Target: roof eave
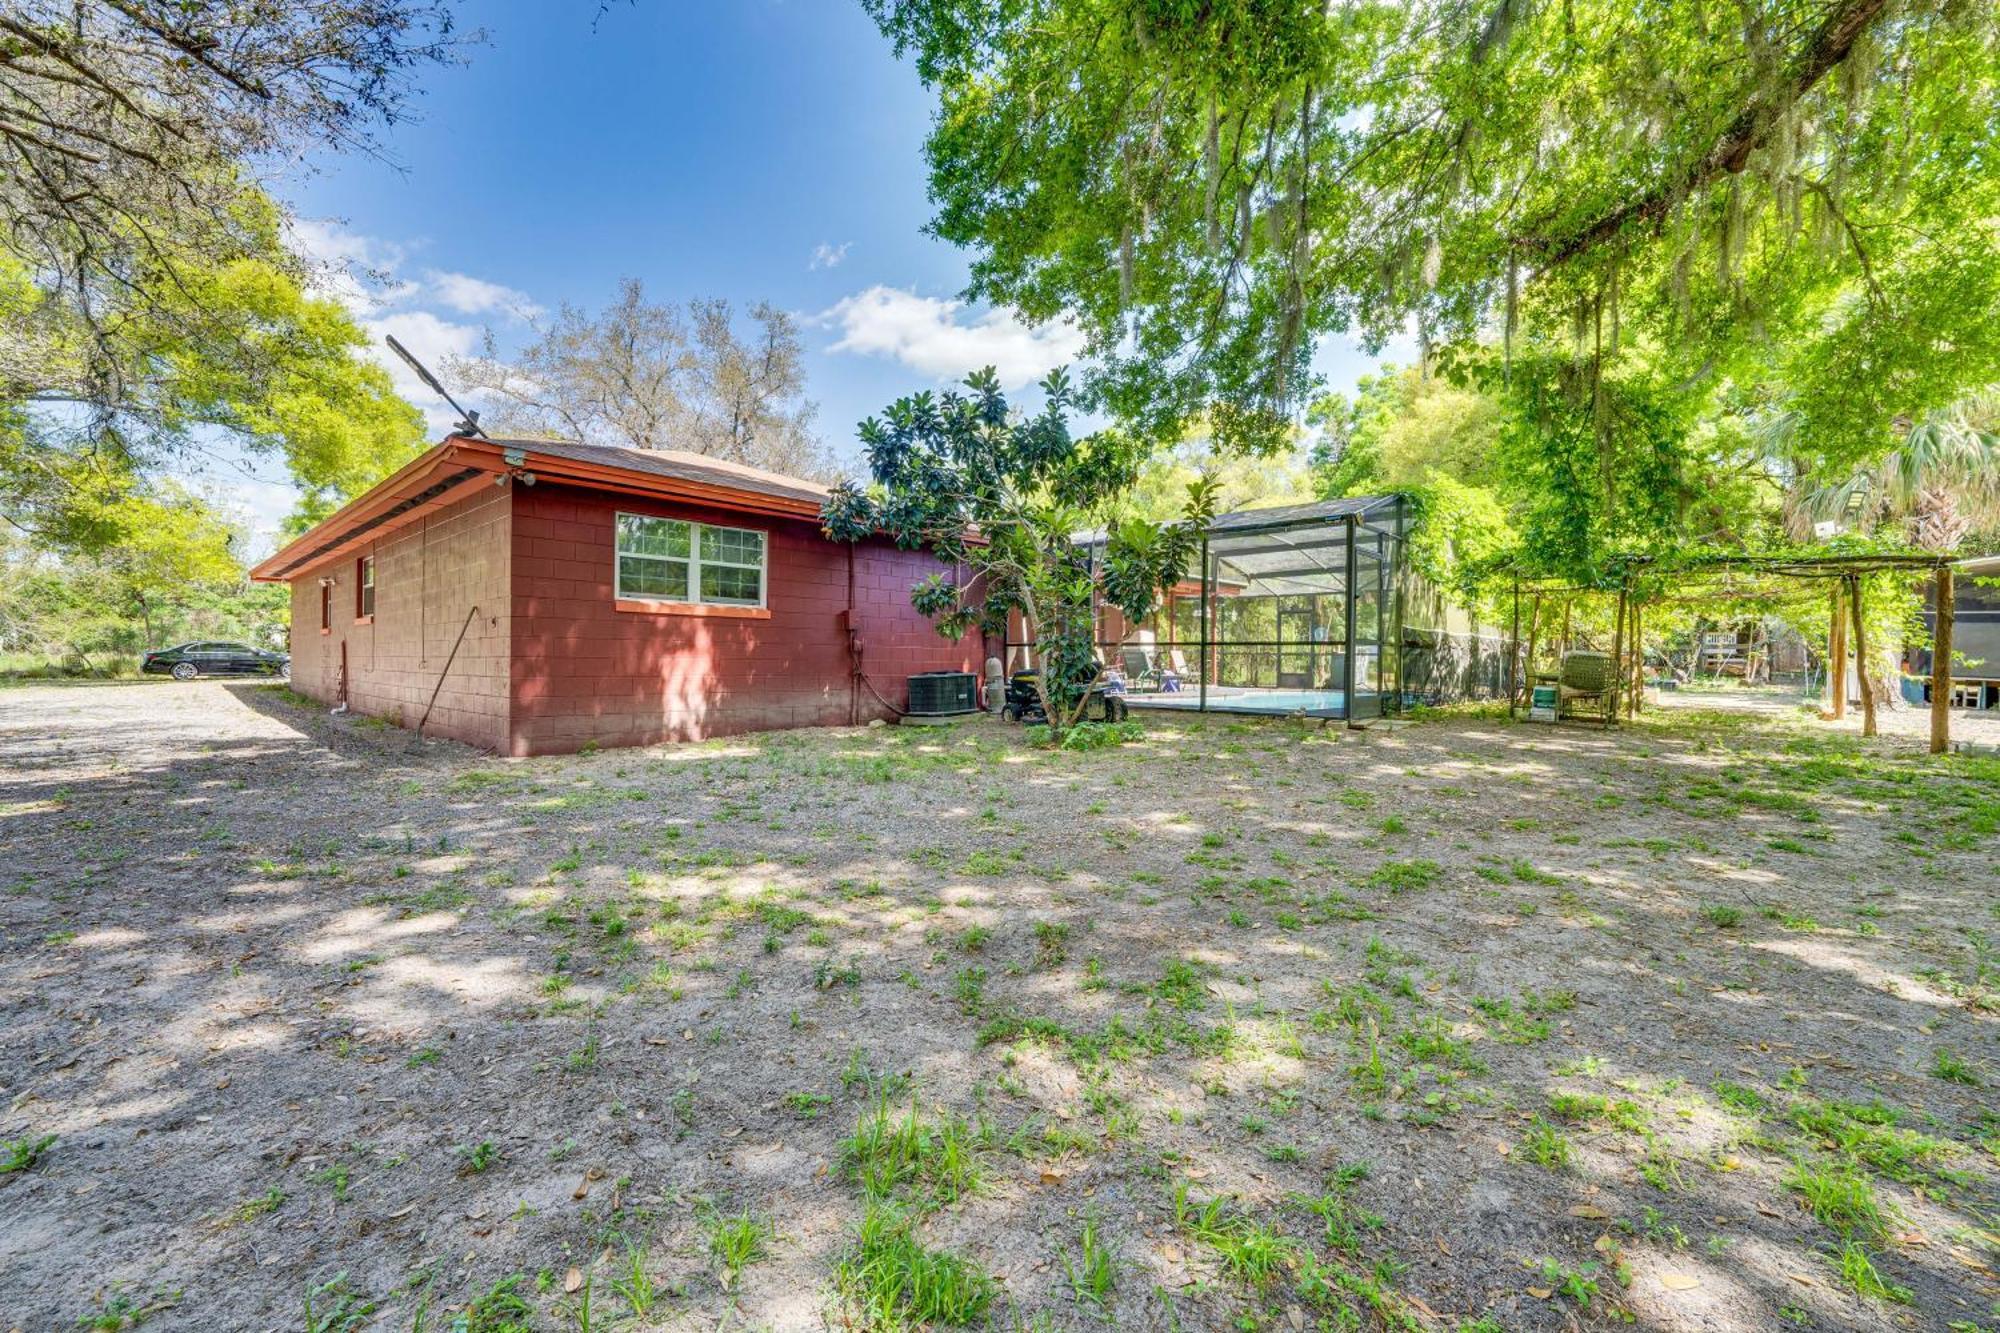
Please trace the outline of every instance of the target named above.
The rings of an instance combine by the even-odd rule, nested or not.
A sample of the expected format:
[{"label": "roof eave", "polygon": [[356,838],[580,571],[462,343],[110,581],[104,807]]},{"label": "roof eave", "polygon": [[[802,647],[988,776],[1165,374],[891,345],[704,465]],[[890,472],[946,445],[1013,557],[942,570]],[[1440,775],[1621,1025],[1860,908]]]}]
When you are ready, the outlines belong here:
[{"label": "roof eave", "polygon": [[[524,442],[501,442],[453,434],[256,565],[249,574],[257,582],[284,582],[351,552],[362,543],[414,520],[417,511],[440,501],[477,475],[518,476],[524,484],[551,482],[785,518],[818,520],[822,507],[815,501],[665,476],[540,453]],[[440,474],[450,484],[433,496],[424,493],[439,484]],[[391,513],[404,504],[410,506],[401,513]]]}]

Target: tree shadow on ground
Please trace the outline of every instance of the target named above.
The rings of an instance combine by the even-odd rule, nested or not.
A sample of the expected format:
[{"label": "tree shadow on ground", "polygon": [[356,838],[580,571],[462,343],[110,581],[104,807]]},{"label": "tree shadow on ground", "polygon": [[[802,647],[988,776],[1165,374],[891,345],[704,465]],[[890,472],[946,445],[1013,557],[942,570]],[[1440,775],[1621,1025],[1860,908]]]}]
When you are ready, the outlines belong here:
[{"label": "tree shadow on ground", "polygon": [[[519,1293],[559,1327],[588,1290],[600,1313],[633,1305],[610,1285],[638,1248],[666,1325],[814,1326],[843,1307],[833,1274],[867,1205],[843,1142],[882,1104],[927,1118],[919,1165],[881,1190],[923,1216],[918,1235],[1000,1277],[991,1312],[1001,1326],[1183,1328],[1409,1320],[1408,1327],[1562,1328],[1631,1318],[1640,1328],[1931,1327],[1991,1318],[1994,1201],[1990,1088],[1935,1077],[1939,1049],[1993,1080],[1990,854],[1950,831],[2000,798],[1986,769],[1768,724],[1691,717],[1607,733],[1458,719],[1360,736],[1255,720],[1150,722],[1143,743],[1088,755],[1025,750],[1017,730],[835,730],[517,763],[356,725],[266,687],[115,692],[71,712],[21,691],[0,692],[0,836],[8,845],[0,963],[4,1137],[58,1135],[34,1168],[0,1179],[0,1303],[58,1325],[126,1299],[159,1307],[147,1326],[249,1329],[296,1322],[306,1290],[334,1280],[402,1328],[522,1274]],[[771,1224],[761,1255],[725,1285],[709,1233],[736,1212]],[[1072,1282],[1087,1218],[1119,1253],[1102,1312]],[[978,1186],[939,1206],[930,1166],[957,1116]],[[1872,1197],[1881,1217],[1801,1206],[1800,1172]],[[1856,1244],[1909,1304],[1857,1294],[1832,1258]]]}]

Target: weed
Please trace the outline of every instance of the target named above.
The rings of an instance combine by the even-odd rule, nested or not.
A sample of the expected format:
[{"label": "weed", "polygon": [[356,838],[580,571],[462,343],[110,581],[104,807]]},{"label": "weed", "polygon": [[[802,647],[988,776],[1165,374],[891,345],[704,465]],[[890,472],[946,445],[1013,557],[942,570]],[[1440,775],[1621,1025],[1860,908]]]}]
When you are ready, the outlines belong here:
[{"label": "weed", "polygon": [[498,1281],[485,1292],[473,1299],[455,1319],[451,1326],[452,1333],[527,1333],[535,1313],[534,1308],[518,1289],[528,1280],[523,1274],[513,1274]]},{"label": "weed", "polygon": [[1813,1165],[1800,1161],[1784,1176],[1784,1184],[1800,1195],[1815,1218],[1846,1236],[1858,1232],[1877,1237],[1887,1231],[1888,1215],[1876,1198],[1871,1181],[1865,1173],[1848,1164]]},{"label": "weed", "polygon": [[353,1288],[346,1273],[341,1272],[322,1284],[308,1286],[303,1299],[303,1322],[306,1333],[354,1333],[370,1324],[378,1305]]},{"label": "weed", "polygon": [[958,971],[953,978],[954,994],[962,1012],[968,1016],[977,1016],[984,1007],[984,989],[988,979],[988,970],[978,967],[968,967]]},{"label": "weed", "polygon": [[713,1214],[706,1220],[710,1254],[722,1268],[722,1286],[734,1290],[744,1267],[762,1257],[766,1245],[774,1234],[773,1225],[746,1212],[730,1215]]},{"label": "weed", "polygon": [[1948,1081],[1971,1086],[1980,1086],[1981,1080],[1969,1065],[1947,1048],[1938,1048],[1934,1053],[1933,1076]]},{"label": "weed", "polygon": [[457,1150],[462,1159],[460,1169],[460,1175],[482,1174],[500,1159],[499,1149],[491,1141],[483,1141],[475,1145],[463,1146]]},{"label": "weed", "polygon": [[934,1121],[921,1116],[913,1103],[897,1116],[884,1096],[860,1116],[854,1132],[840,1144],[839,1161],[842,1172],[855,1181],[871,1199],[913,1198],[922,1203],[950,1203],[978,1188],[982,1175],[978,1158],[989,1137],[983,1125],[976,1126],[950,1113]]},{"label": "weed", "polygon": [[1585,1264],[1574,1270],[1566,1268],[1554,1259],[1544,1256],[1535,1268],[1545,1286],[1560,1294],[1568,1296],[1579,1305],[1588,1306],[1592,1298],[1598,1294],[1598,1285],[1593,1276],[1597,1269],[1596,1264]]},{"label": "weed", "polygon": [[1393,893],[1401,893],[1429,887],[1438,881],[1442,874],[1442,868],[1435,862],[1426,858],[1408,861],[1391,861],[1379,866],[1364,882],[1370,886],[1384,888]]},{"label": "weed", "polygon": [[863,1219],[855,1245],[835,1263],[835,1290],[858,1326],[887,1333],[899,1333],[932,1324],[963,1326],[983,1320],[999,1289],[993,1278],[965,1257],[943,1250],[926,1248],[914,1235],[912,1219],[890,1206],[872,1203]]},{"label": "weed", "polygon": [[1865,1297],[1906,1304],[1911,1301],[1913,1294],[1910,1289],[1886,1281],[1877,1270],[1867,1250],[1860,1242],[1850,1239],[1845,1241],[1835,1257],[1835,1262],[1843,1281],[1859,1294]]},{"label": "weed", "polygon": [[1243,1213],[1232,1211],[1226,1199],[1218,1197],[1200,1205],[1189,1194],[1187,1181],[1176,1183],[1173,1199],[1173,1213],[1176,1223],[1196,1239],[1215,1250],[1226,1273],[1252,1286],[1262,1287],[1299,1254],[1298,1245],[1272,1228]]},{"label": "weed", "polygon": [[657,1292],[652,1279],[646,1268],[646,1255],[638,1246],[627,1244],[626,1263],[622,1274],[611,1279],[611,1285],[626,1302],[634,1318],[642,1319],[649,1313],[657,1298]]},{"label": "weed", "polygon": [[16,1140],[9,1140],[0,1146],[0,1176],[27,1171],[37,1164],[58,1139],[53,1133],[36,1137],[26,1137]]},{"label": "weed", "polygon": [[1064,1255],[1063,1262],[1074,1294],[1080,1302],[1087,1301],[1102,1310],[1107,1309],[1107,1300],[1116,1286],[1121,1260],[1115,1242],[1107,1241],[1095,1213],[1088,1213],[1078,1235],[1076,1256]]},{"label": "weed", "polygon": [[1550,1170],[1560,1170],[1568,1166],[1572,1159],[1572,1149],[1567,1139],[1553,1126],[1536,1116],[1522,1135],[1522,1151],[1528,1159]]}]

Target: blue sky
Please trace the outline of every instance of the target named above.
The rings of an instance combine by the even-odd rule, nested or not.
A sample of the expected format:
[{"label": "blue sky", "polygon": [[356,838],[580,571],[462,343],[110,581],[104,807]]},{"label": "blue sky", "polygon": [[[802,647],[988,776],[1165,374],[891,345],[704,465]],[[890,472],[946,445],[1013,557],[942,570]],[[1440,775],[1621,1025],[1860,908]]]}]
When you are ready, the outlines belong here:
[{"label": "blue sky", "polygon": [[[1024,385],[1073,355],[1078,340],[1065,328],[1026,329],[1008,313],[959,304],[966,256],[922,232],[930,216],[921,148],[932,102],[853,0],[734,0],[725,4],[613,3],[595,22],[593,5],[508,0],[466,9],[488,37],[463,67],[425,72],[415,117],[385,134],[386,161],[329,156],[274,183],[298,216],[297,242],[350,270],[332,285],[376,336],[392,332],[430,363],[473,350],[486,327],[508,348],[529,332],[531,320],[563,302],[601,307],[624,275],[642,278],[653,300],[725,297],[741,308],[768,299],[800,316],[821,434],[842,457],[855,458],[854,426],[897,396],[994,362],[1011,385]],[[268,464],[257,481],[230,485],[265,540],[290,498]],[[1335,387],[1345,387],[1372,362],[1345,343],[1321,354]],[[393,363],[402,387],[442,427],[450,417]]]}]

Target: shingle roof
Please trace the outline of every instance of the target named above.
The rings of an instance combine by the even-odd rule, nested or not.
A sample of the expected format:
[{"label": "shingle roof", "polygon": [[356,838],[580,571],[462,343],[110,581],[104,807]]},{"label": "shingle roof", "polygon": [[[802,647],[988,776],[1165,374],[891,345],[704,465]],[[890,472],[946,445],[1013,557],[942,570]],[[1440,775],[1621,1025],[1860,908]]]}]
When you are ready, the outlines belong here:
[{"label": "shingle roof", "polygon": [[492,439],[491,444],[536,455],[547,455],[600,466],[626,469],[686,481],[818,504],[827,498],[831,490],[821,483],[763,470],[720,458],[673,450],[645,450],[561,440],[523,437]]}]

